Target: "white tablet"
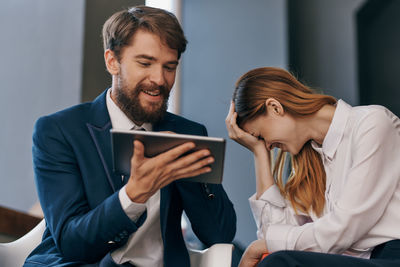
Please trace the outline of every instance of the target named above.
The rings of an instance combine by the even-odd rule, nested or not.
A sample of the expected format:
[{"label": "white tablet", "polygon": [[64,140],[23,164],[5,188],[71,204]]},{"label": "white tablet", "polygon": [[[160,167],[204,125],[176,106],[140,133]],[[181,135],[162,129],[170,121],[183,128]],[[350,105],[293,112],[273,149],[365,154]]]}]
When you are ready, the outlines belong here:
[{"label": "white tablet", "polygon": [[155,132],[128,130],[123,130],[111,129],[113,164],[114,171],[119,174],[126,175],[130,175],[130,163],[133,152],[133,140],[139,140],[144,144],[146,157],[153,157],[159,154],[179,145],[190,141],[196,144],[194,151],[206,148],[210,150],[211,154],[214,158],[214,162],[210,164],[211,172],[194,177],[183,179],[187,181],[220,184],[222,180],[224,164],[225,147],[226,139],[212,137],[192,135],[179,134],[160,132]]}]

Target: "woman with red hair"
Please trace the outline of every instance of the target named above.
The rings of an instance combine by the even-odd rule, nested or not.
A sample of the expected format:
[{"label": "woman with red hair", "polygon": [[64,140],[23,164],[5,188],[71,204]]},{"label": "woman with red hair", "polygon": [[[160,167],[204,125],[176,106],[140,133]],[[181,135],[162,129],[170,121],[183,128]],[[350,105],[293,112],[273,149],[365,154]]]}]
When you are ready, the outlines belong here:
[{"label": "woman with red hair", "polygon": [[[400,151],[400,120],[386,108],[377,105],[353,107],[342,100],[315,92],[300,82],[287,71],[277,68],[266,67],[252,70],[243,75],[237,82],[226,124],[230,137],[254,153],[256,180],[256,193],[248,199],[257,225],[257,239],[247,248],[240,263],[241,267],[262,266],[400,266]],[[288,152],[291,159],[291,173],[287,178],[284,172]],[[277,150],[277,157],[271,157],[271,150]],[[262,259],[264,253],[270,254]]]}]

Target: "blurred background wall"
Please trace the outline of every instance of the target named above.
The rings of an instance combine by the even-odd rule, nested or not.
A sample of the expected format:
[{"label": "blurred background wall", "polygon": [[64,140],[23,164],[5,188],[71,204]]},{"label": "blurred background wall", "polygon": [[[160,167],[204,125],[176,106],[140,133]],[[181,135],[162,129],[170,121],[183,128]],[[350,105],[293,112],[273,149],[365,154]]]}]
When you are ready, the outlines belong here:
[{"label": "blurred background wall", "polygon": [[[389,106],[394,110],[400,110],[396,100],[399,95],[399,37],[399,1],[393,0],[221,0],[180,0],[181,21],[189,43],[181,61],[179,110],[182,115],[207,125],[209,135],[228,138],[224,122],[235,82],[241,74],[253,68],[263,66],[277,66],[292,70],[302,81],[327,93],[343,99],[353,105],[362,104],[381,104]],[[101,27],[106,18],[116,10],[145,2],[122,0],[67,0],[3,0],[0,4],[0,47],[2,62],[0,66],[1,95],[0,100],[0,114],[3,127],[0,133],[0,205],[27,212],[37,201],[32,168],[31,149],[31,137],[34,123],[39,116],[51,113],[74,104],[92,99],[109,85],[109,77],[104,68],[101,39]],[[225,164],[224,186],[235,206],[238,217],[237,243],[246,246],[256,238],[256,230],[247,200],[255,191],[255,185],[252,154],[228,139]]]},{"label": "blurred background wall", "polygon": [[250,1],[238,0],[210,0],[196,1],[183,1],[182,19],[185,32],[189,41],[188,48],[182,59],[182,75],[181,110],[183,115],[190,118],[203,123],[207,126],[210,136],[220,136],[227,139],[227,143],[223,184],[235,207],[238,221],[236,239],[240,244],[245,245],[256,239],[256,228],[247,200],[255,191],[255,183],[253,165],[253,159],[251,153],[228,138],[225,126],[225,120],[229,107],[235,82],[243,73],[253,68],[263,66],[273,66],[286,67],[287,61],[287,22],[286,1],[278,0],[254,0]]},{"label": "blurred background wall", "polygon": [[1,89],[0,106],[0,120],[2,125],[0,135],[0,205],[26,211],[30,209],[37,199],[33,176],[31,149],[32,143],[31,139],[34,123],[38,117],[80,102],[82,71],[82,63],[84,31],[84,12],[85,2],[81,1],[43,0],[32,1],[26,0],[3,0],[0,4],[0,49],[1,53],[0,76]]},{"label": "blurred background wall", "polygon": [[3,62],[0,66],[1,95],[0,100],[0,116],[3,129],[0,133],[0,205],[28,212],[37,201],[36,191],[33,177],[32,160],[31,154],[33,126],[39,116],[45,115],[84,101],[91,100],[110,85],[110,78],[106,71],[104,64],[101,37],[101,28],[106,19],[117,10],[139,4],[144,4],[144,0],[73,0],[69,1],[57,0],[3,0],[0,4],[0,49]]}]

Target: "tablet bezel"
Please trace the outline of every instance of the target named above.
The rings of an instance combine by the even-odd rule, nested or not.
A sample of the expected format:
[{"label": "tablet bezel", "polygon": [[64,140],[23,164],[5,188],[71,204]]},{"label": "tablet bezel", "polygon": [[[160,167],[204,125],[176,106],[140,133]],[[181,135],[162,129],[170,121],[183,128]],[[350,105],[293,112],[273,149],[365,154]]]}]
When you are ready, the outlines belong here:
[{"label": "tablet bezel", "polygon": [[190,141],[196,144],[195,150],[206,148],[210,150],[211,154],[214,158],[214,162],[210,164],[212,171],[201,175],[189,178],[183,178],[184,181],[198,182],[218,184],[222,184],[224,163],[226,140],[222,138],[183,134],[179,134],[164,132],[157,132],[129,130],[110,129],[111,136],[112,152],[113,169],[115,173],[122,175],[130,175],[130,163],[133,152],[133,141],[137,139],[143,143],[145,147],[145,157],[152,157],[179,145]]}]

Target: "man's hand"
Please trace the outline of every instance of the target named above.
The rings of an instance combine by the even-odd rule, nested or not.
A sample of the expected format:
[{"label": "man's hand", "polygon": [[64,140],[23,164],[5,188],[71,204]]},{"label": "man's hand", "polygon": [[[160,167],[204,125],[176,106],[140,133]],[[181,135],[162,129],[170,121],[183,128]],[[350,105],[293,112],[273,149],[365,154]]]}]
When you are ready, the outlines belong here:
[{"label": "man's hand", "polygon": [[268,253],[265,240],[256,240],[251,243],[247,248],[243,254],[239,264],[239,267],[255,267],[261,260],[263,256],[263,254]]},{"label": "man's hand", "polygon": [[129,180],[126,186],[126,191],[129,198],[136,203],[144,203],[158,190],[163,187],[180,178],[196,176],[211,171],[211,169],[208,165],[214,161],[214,158],[210,156],[210,151],[206,149],[201,150],[182,156],[184,154],[195,148],[195,144],[191,142],[186,143],[158,155],[152,158],[146,158],[144,155],[145,148],[141,142],[136,140],[134,143],[134,152],[131,161],[131,171]]}]

